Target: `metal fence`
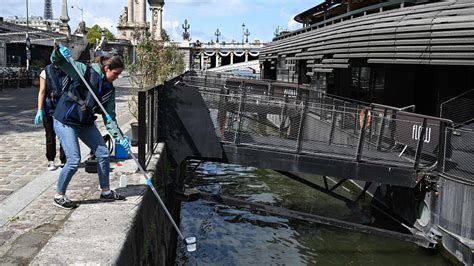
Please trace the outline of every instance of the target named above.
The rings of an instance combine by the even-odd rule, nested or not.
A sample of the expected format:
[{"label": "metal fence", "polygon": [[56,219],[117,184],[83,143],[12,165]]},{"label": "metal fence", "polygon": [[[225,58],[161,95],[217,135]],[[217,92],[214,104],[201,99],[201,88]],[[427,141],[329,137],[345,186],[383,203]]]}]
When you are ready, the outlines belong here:
[{"label": "metal fence", "polygon": [[144,169],[149,162],[158,143],[158,91],[162,87],[160,86],[151,87],[138,91],[138,161]]},{"label": "metal fence", "polygon": [[11,88],[17,88],[24,87],[32,85],[32,81],[39,78],[39,74],[38,71],[31,71],[33,70],[28,71],[24,68],[16,67],[0,67],[0,89]]},{"label": "metal fence", "polygon": [[417,170],[443,170],[446,153],[447,128],[452,126],[449,120],[406,112],[414,107],[397,108],[375,104],[370,104],[332,96],[308,87],[291,84],[269,84],[253,82],[231,82],[237,80],[228,80],[216,78],[194,77],[184,77],[184,82],[201,90],[201,94],[208,107],[216,132],[221,142],[289,152],[341,158],[387,165],[411,167]]},{"label": "metal fence", "polygon": [[474,122],[474,88],[468,91],[446,101],[441,104],[440,109],[440,116],[451,120],[457,125],[455,126],[460,126],[467,123]]},{"label": "metal fence", "polygon": [[474,182],[474,125],[469,127],[460,128],[452,130],[452,134],[446,134],[447,139],[447,143],[451,143],[450,144],[447,149],[447,154],[445,164],[445,173],[452,177],[457,177],[470,182],[470,183]]}]

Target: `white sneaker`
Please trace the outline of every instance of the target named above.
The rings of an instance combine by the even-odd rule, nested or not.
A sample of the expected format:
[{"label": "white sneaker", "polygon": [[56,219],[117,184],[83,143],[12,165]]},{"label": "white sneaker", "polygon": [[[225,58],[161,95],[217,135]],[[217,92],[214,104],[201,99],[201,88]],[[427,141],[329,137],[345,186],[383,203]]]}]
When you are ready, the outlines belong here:
[{"label": "white sneaker", "polygon": [[54,161],[49,161],[48,164],[47,168],[49,171],[53,171],[57,169],[57,167],[54,163]]}]

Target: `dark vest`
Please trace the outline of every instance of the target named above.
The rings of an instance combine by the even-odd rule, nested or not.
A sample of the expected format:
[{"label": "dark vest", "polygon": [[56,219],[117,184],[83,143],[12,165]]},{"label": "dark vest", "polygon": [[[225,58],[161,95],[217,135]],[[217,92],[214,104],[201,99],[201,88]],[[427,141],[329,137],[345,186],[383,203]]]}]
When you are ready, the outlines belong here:
[{"label": "dark vest", "polygon": [[[53,116],[57,120],[64,124],[75,126],[92,126],[96,118],[95,114],[101,112],[95,100],[81,80],[79,81],[73,81],[66,92],[61,97],[57,105]],[[106,81],[90,66],[88,66],[86,71],[84,77],[88,82],[95,94],[100,100],[102,104],[105,104],[111,100],[111,96],[115,89],[112,84]]]},{"label": "dark vest", "polygon": [[69,77],[62,71],[58,68],[51,64],[46,66],[45,70],[46,76],[46,89],[44,103],[44,111],[45,115],[49,115],[49,116],[53,115],[57,103],[64,91],[64,90],[68,88],[71,82]]}]

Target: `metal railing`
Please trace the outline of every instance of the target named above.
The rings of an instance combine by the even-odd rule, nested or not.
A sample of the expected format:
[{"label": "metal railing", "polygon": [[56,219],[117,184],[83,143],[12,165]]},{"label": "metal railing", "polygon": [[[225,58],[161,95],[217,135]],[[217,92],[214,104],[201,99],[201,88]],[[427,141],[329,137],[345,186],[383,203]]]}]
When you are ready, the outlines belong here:
[{"label": "metal railing", "polygon": [[38,71],[34,71],[32,70],[28,71],[24,68],[16,67],[0,67],[0,89],[11,88],[17,88],[29,86],[33,85],[33,80],[39,79],[39,75]]},{"label": "metal railing", "polygon": [[451,177],[455,177],[464,181],[468,182],[473,186],[474,184],[474,126],[470,127],[456,128],[452,134],[446,134],[446,138],[451,138],[446,141],[451,144],[448,147],[447,153],[448,155],[445,162],[445,169],[444,173]]},{"label": "metal railing", "polygon": [[158,91],[162,87],[160,86],[151,87],[138,91],[138,160],[142,167],[145,169],[151,158],[154,150],[158,144]]},{"label": "metal railing", "polygon": [[456,126],[461,126],[470,122],[474,122],[474,89],[465,92],[444,102],[440,106],[440,116],[452,120]]},{"label": "metal railing", "polygon": [[232,79],[193,77],[182,77],[185,84],[199,88],[209,110],[217,135],[223,143],[251,146],[295,153],[335,157],[358,161],[368,161],[372,163],[408,167],[418,170],[434,170],[443,171],[449,130],[453,124],[450,120],[420,115],[403,111],[414,107],[398,108],[376,104],[370,104],[340,97],[335,97],[320,91],[314,91],[311,87],[294,84],[275,83],[260,81],[240,81]]}]

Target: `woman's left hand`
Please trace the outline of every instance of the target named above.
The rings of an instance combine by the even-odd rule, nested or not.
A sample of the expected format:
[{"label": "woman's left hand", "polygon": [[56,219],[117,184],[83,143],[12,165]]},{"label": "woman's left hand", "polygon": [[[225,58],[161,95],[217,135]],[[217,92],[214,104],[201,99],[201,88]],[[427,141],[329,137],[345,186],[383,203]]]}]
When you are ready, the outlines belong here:
[{"label": "woman's left hand", "polygon": [[126,150],[128,151],[130,148],[130,141],[128,137],[127,136],[123,136],[123,138],[119,139],[118,140],[119,144]]},{"label": "woman's left hand", "polygon": [[34,120],[34,124],[37,125],[39,124],[42,119],[43,113],[42,115],[42,110],[39,110],[39,112],[38,110]]}]

